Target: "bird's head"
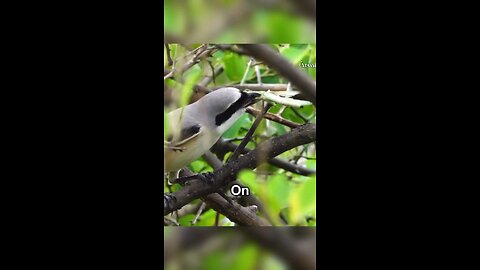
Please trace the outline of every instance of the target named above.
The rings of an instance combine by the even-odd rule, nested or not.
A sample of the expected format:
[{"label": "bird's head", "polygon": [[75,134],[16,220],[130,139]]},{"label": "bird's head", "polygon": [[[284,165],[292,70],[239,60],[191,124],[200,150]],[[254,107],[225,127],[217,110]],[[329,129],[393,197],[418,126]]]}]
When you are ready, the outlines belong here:
[{"label": "bird's head", "polygon": [[247,107],[259,101],[260,99],[260,94],[256,93],[249,93],[243,92],[236,88],[232,87],[225,87],[214,91],[206,95],[197,101],[199,106],[202,106],[209,115],[210,124],[215,125],[220,133],[224,132],[233,125],[238,118],[244,113]]}]

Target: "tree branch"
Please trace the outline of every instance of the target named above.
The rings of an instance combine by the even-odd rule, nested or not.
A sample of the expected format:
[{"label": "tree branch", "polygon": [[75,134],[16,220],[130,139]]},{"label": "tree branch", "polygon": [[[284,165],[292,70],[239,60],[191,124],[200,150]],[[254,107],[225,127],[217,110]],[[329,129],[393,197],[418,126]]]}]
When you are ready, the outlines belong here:
[{"label": "tree branch", "polygon": [[[315,242],[310,241],[302,243],[302,238],[298,239],[294,238],[293,235],[294,230],[302,232],[302,231],[313,235],[306,239],[310,239],[314,238],[315,231],[310,228],[299,227],[297,228],[276,228],[272,229],[270,228],[266,229],[262,228],[243,228],[241,229],[248,237],[267,249],[272,251],[285,261],[291,269],[300,269],[311,270],[316,269],[316,257],[314,252],[311,252],[312,248],[315,248]],[[308,243],[308,247],[304,245]]]},{"label": "tree branch", "polygon": [[[266,113],[264,116],[265,119],[271,120],[278,123],[282,124],[291,128],[296,128],[302,125],[283,118],[277,115],[269,113]],[[250,114],[254,116],[257,116],[261,114],[261,112],[251,107],[248,107],[246,111]]]},{"label": "tree branch", "polygon": [[258,127],[263,117],[268,110],[272,105],[271,103],[267,103],[260,113],[257,115],[255,120],[253,124],[247,133],[242,141],[235,150],[232,155],[229,161],[227,162],[234,162],[239,156],[247,144],[250,140],[257,127]]},{"label": "tree branch", "polygon": [[314,104],[316,104],[316,82],[311,79],[308,75],[296,67],[285,58],[276,52],[271,48],[267,45],[259,44],[241,44],[237,46],[239,47],[247,54],[253,57],[257,60],[262,61],[269,66],[277,71],[281,75],[286,78],[294,85],[303,93],[305,94],[306,98]]},{"label": "tree branch", "polygon": [[[277,158],[273,158],[268,161],[270,164],[285,170],[288,171],[298,174],[306,176],[308,176],[316,173],[316,171],[315,170],[311,170],[302,166],[296,165],[282,159]],[[225,150],[232,152],[236,149],[237,145],[233,143],[222,140],[220,140],[214,147],[215,150],[214,151],[218,153],[220,149],[217,149],[220,147],[222,151]],[[251,149],[245,148],[242,152],[242,154],[247,154],[247,153],[252,151]]]},{"label": "tree branch", "polygon": [[287,84],[242,84],[244,85],[236,84],[232,84],[234,85],[229,85],[214,87],[213,90],[214,90],[225,87],[234,87],[239,89],[242,90],[248,89],[254,91],[268,91],[266,90],[274,91],[286,91],[287,89]]},{"label": "tree branch", "polygon": [[253,169],[272,158],[279,155],[284,152],[301,145],[310,143],[316,140],[316,124],[307,124],[295,129],[288,133],[263,142],[254,150],[240,157],[235,161],[224,166],[213,174],[212,180],[212,184],[206,185],[201,181],[192,181],[187,183],[185,187],[173,193],[169,194],[172,199],[168,203],[164,203],[164,216],[180,208],[196,199],[215,192],[225,184],[225,180],[235,176],[241,170],[247,168]]},{"label": "tree branch", "polygon": [[203,44],[190,52],[194,54],[193,55],[193,56],[185,62],[183,64],[181,67],[177,67],[176,64],[179,61],[171,61],[176,63],[174,68],[173,66],[170,72],[166,73],[166,69],[164,67],[164,80],[175,77],[177,73],[178,74],[182,74],[185,73],[188,69],[192,68],[195,64],[199,63],[200,59],[207,57],[217,49],[213,47],[209,48],[207,44]]},{"label": "tree branch", "polygon": [[246,226],[272,226],[265,221],[259,218],[255,213],[255,211],[253,211],[247,207],[242,206],[236,202],[228,203],[223,197],[218,194],[211,194],[207,195],[205,200],[209,206],[219,213],[223,214],[225,216],[230,220],[235,223],[239,225]]},{"label": "tree branch", "polygon": [[[242,247],[247,243],[258,245],[262,250],[273,252],[281,262],[287,263],[287,269],[294,269],[311,270],[316,269],[316,229],[312,227],[266,228],[241,227],[234,230],[220,231],[215,228],[198,228],[188,227],[181,230],[171,230],[164,242],[164,256],[166,264],[172,261],[181,261],[193,251],[196,257],[192,261],[201,260],[205,254],[210,254],[216,251],[232,250],[235,251]],[[234,246],[230,245],[235,242]]]},{"label": "tree branch", "polygon": [[[238,202],[244,207],[248,205],[249,206],[254,205],[258,207],[258,211],[267,219],[270,224],[273,224],[273,221],[269,215],[262,202],[252,194],[250,194],[243,197],[242,198],[241,202]],[[214,170],[218,170],[224,165],[221,160],[216,157],[212,152],[208,151],[203,157],[207,163],[211,165],[214,169]],[[246,187],[240,183],[236,180],[232,182],[232,184],[236,184],[242,187]]]},{"label": "tree branch", "polygon": [[[227,202],[221,195],[217,194],[210,194],[200,198],[205,202],[213,209],[218,212],[229,218],[229,220],[243,226],[269,226],[271,225],[258,217],[250,208],[244,207],[239,204],[235,202],[231,203]],[[183,175],[188,176],[194,175],[189,169],[182,170]]]}]

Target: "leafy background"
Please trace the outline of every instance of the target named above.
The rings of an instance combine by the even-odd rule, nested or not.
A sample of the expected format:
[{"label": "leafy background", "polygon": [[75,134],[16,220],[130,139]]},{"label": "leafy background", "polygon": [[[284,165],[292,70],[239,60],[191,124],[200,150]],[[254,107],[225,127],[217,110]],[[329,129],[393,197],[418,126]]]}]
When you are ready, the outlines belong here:
[{"label": "leafy background", "polygon": [[[292,234],[292,231],[300,228],[264,228],[279,234],[284,235],[293,236],[291,243],[282,243],[277,246],[276,250],[282,250],[281,254],[272,250],[272,248],[261,245],[258,238],[248,238],[244,233],[245,231],[240,228],[236,230],[229,230],[223,227],[211,228],[198,228],[194,231],[187,228],[169,227],[164,227],[164,236],[166,240],[164,243],[164,249],[166,253],[164,257],[165,269],[196,269],[221,270],[226,269],[259,270],[263,269],[270,270],[303,269],[309,270],[314,268],[301,267],[294,263],[292,268],[288,266],[293,264],[288,263],[284,255],[291,247],[298,256],[294,260],[307,261],[311,261],[315,254],[315,232],[316,228],[306,227],[301,228],[302,234]],[[267,232],[259,228],[254,228],[261,233]],[[186,242],[185,239],[192,239]],[[199,237],[200,233],[204,237]]]},{"label": "leafy background", "polygon": [[[289,172],[272,165],[266,164],[254,170],[244,170],[238,176],[239,181],[249,187],[251,192],[262,202],[275,225],[286,225],[285,221],[292,226],[316,226],[316,175],[304,176]],[[165,114],[177,107],[186,105],[191,102],[194,95],[193,86],[198,83],[206,76],[211,76],[213,70],[223,66],[223,70],[206,88],[235,84],[239,84],[246,73],[249,57],[230,51],[216,50],[209,59],[204,59],[184,73],[182,77],[183,83],[178,83],[182,80],[166,79],[165,84],[171,89],[175,100],[170,105],[164,108],[164,119],[167,120]],[[302,68],[301,63],[316,64],[316,44],[275,44],[271,46],[292,63],[316,80],[316,68]],[[296,123],[300,124],[316,122],[316,111],[313,105],[295,109],[277,104],[268,111]],[[282,154],[278,158],[315,170],[316,166],[316,148],[315,143],[295,148]],[[248,143],[247,147],[253,149],[263,140],[289,132],[291,128],[269,120],[264,120],[254,134],[254,141]],[[254,120],[253,116],[245,114],[224,134],[223,138],[238,144],[251,126]],[[212,208],[202,213],[197,222],[192,225],[196,213],[191,213],[177,218],[181,226],[214,226],[217,214]],[[257,62],[261,75],[262,83],[284,84],[288,82],[267,66]],[[200,44],[184,45],[170,44],[171,56],[179,61]],[[202,158],[189,165],[189,169],[196,173],[215,171],[212,167]],[[258,83],[254,68],[250,68],[245,83]],[[234,226],[232,222],[220,214],[218,226]],[[175,185],[168,189],[166,185],[163,192],[170,192],[180,189],[180,185]],[[164,66],[168,68],[167,52],[164,48],[165,58]],[[221,160],[225,162],[232,153],[227,153]],[[164,127],[164,134],[168,134],[167,123]],[[191,204],[201,204],[198,199]]]},{"label": "leafy background", "polygon": [[266,1],[224,0],[203,1],[192,0],[164,0],[164,31],[168,41],[171,38],[184,41],[204,42],[225,43],[239,42],[248,43],[316,43],[316,26],[314,18],[308,16],[311,7],[303,7],[307,12],[298,12],[298,5],[304,4],[293,1],[284,0]]}]

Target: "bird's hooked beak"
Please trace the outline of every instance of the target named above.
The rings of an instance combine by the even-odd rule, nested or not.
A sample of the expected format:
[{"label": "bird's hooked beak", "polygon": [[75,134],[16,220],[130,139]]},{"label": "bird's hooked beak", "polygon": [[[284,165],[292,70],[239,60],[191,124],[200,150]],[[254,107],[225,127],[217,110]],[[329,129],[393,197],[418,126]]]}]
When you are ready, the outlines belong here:
[{"label": "bird's hooked beak", "polygon": [[244,107],[247,107],[259,101],[261,95],[257,93],[251,92],[245,93],[247,96],[246,101],[246,105],[245,103]]}]

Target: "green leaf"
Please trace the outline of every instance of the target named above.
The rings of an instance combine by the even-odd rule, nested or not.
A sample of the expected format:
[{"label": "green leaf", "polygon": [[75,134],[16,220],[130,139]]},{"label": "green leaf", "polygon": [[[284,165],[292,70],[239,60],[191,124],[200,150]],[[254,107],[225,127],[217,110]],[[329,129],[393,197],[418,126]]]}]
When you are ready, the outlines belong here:
[{"label": "green leaf", "polygon": [[267,186],[268,204],[267,202],[268,207],[271,211],[272,215],[277,217],[282,209],[288,206],[288,198],[290,193],[291,187],[288,181],[287,182],[287,177],[283,174],[279,174],[269,178]]},{"label": "green leaf", "polygon": [[305,219],[307,215],[316,215],[316,177],[312,176],[305,182],[299,185],[292,194],[289,201],[290,206],[289,211],[289,218],[291,223],[296,224],[303,224],[307,221]]},{"label": "green leaf", "polygon": [[316,160],[307,160],[306,165],[308,169],[316,169]]},{"label": "green leaf", "polygon": [[292,108],[288,107],[287,107],[282,114],[282,117],[289,120],[293,122],[299,123],[303,123],[303,120],[293,112]]},{"label": "green leaf", "polygon": [[[242,79],[247,68],[247,65],[249,60],[247,57],[241,56],[235,53],[231,52],[225,52],[225,55],[223,59],[224,69],[225,72],[229,80],[234,82],[238,82]],[[249,72],[247,76],[251,76],[254,72],[254,68],[250,68]]]},{"label": "green leaf", "polygon": [[190,169],[194,172],[201,172],[201,171],[205,166],[205,162],[200,160],[196,160],[198,161],[195,161],[190,164],[189,165]]},{"label": "green leaf", "polygon": [[272,121],[272,125],[276,128],[277,132],[277,135],[281,135],[286,134],[288,130],[287,131],[287,127],[283,125]]},{"label": "green leaf", "polygon": [[194,219],[196,215],[194,214],[189,214],[184,216],[183,216],[179,218],[178,223],[180,223],[181,226],[191,226],[191,223]]},{"label": "green leaf", "polygon": [[310,118],[315,112],[315,107],[312,105],[307,105],[309,106],[304,106],[301,108],[297,109],[297,113],[298,111],[302,116],[306,118]]},{"label": "green leaf", "polygon": [[223,134],[223,137],[228,138],[233,138],[238,137],[241,127],[247,123],[249,123],[249,116],[246,114],[244,114]]},{"label": "green leaf", "polygon": [[299,46],[290,45],[290,46],[281,50],[281,54],[291,61],[292,64],[298,66],[303,59],[309,54],[311,50],[310,47],[303,46],[299,47]]},{"label": "green leaf", "polygon": [[174,89],[178,87],[177,86],[180,84],[174,80],[173,80],[170,78],[168,79],[165,81],[164,81],[166,85],[170,88]]},{"label": "green leaf", "polygon": [[198,222],[194,225],[197,226],[214,226],[216,213],[213,209],[211,209],[201,215],[197,221]]},{"label": "green leaf", "polygon": [[182,188],[181,185],[177,184],[174,184],[171,188],[173,193],[174,192],[175,192],[181,189]]},{"label": "green leaf", "polygon": [[268,112],[273,114],[277,114],[281,109],[284,106],[280,104],[274,104],[269,110]]},{"label": "green leaf", "polygon": [[202,72],[201,68],[197,65],[195,65],[186,72],[185,73],[186,81],[181,90],[180,104],[180,108],[181,107],[187,106],[193,92],[193,86],[200,80],[202,73]]},{"label": "green leaf", "polygon": [[256,174],[251,170],[249,170],[245,169],[247,170],[243,170],[238,174],[238,178],[240,182],[250,188],[250,191],[254,194],[258,194],[259,190],[259,185],[256,181]]}]

